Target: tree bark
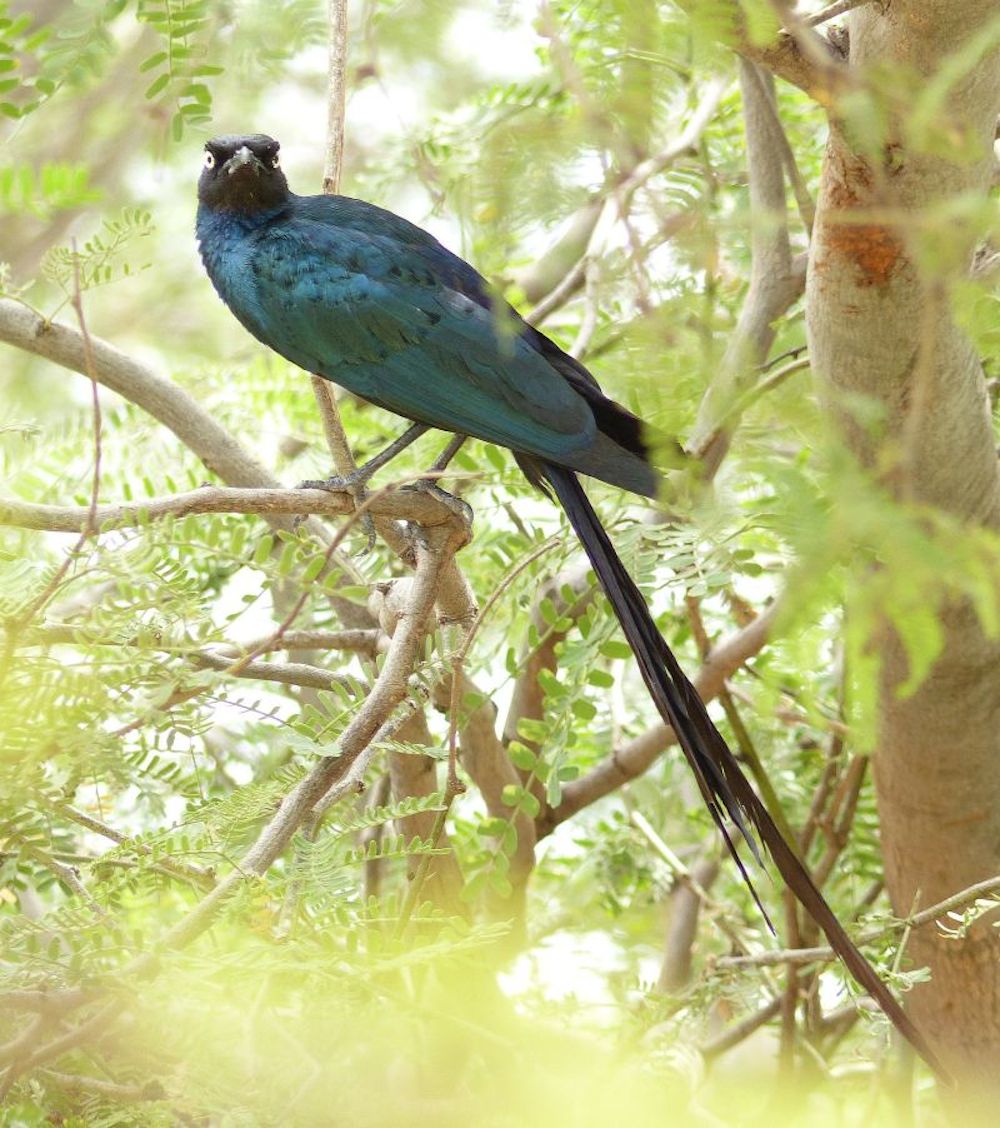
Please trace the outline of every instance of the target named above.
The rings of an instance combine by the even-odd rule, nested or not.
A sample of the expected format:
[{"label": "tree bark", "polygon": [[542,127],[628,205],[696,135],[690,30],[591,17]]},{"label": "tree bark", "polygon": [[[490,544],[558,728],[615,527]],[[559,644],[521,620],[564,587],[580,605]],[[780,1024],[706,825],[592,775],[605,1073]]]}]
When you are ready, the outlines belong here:
[{"label": "tree bark", "polygon": [[[964,156],[914,144],[902,112],[877,145],[860,141],[834,114],[825,160],[807,283],[807,321],[811,360],[829,407],[854,454],[903,500],[935,507],[966,525],[1000,529],[1000,481],[982,368],[973,346],[949,314],[948,277],[936,269],[922,269],[918,241],[927,209],[964,195],[986,195],[992,175],[994,128],[1000,106],[998,35],[983,39],[990,21],[998,28],[995,0],[895,0],[858,8],[850,17],[850,69],[860,83],[878,66],[920,76],[913,90],[927,89],[946,58],[967,53],[944,102],[953,138],[963,138]],[[944,650],[914,694],[897,693],[910,674],[905,649],[889,629],[880,640],[882,664],[878,748],[874,763],[887,881],[895,911],[903,916],[1000,871],[1000,645],[985,636],[971,606],[957,602],[943,613]],[[987,917],[962,941],[946,939],[934,923],[913,932],[907,952],[913,966],[930,966],[932,979],[912,992],[911,1014],[956,1074],[987,1087],[1000,1087],[1000,935]],[[948,250],[962,270],[971,264],[975,239],[955,223]],[[878,404],[883,414],[877,434],[851,412],[859,397]]]}]

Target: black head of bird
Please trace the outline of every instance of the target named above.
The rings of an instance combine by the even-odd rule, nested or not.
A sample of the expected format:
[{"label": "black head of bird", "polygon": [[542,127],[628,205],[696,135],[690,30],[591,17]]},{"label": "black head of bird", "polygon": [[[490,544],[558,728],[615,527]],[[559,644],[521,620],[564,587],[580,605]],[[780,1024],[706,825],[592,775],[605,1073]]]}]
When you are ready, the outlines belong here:
[{"label": "black head of bird", "polygon": [[198,186],[199,201],[213,210],[251,215],[271,211],[283,204],[289,197],[288,183],[280,166],[278,142],[266,134],[226,135],[213,138],[206,143],[202,170]]}]

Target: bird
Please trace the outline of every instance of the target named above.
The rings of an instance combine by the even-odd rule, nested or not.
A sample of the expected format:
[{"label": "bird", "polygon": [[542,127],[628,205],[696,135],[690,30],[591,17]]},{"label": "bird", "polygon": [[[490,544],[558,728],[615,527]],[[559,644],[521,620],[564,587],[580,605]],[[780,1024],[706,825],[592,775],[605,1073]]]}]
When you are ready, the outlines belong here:
[{"label": "bird", "polygon": [[[377,205],[343,195],[297,195],[291,191],[280,163],[279,142],[266,134],[220,135],[206,142],[198,186],[196,234],[204,267],[221,300],[252,335],[286,360],[412,422],[410,429],[386,451],[395,453],[428,427],[479,438],[509,449],[529,481],[560,503],[618,620],[655,707],[675,734],[713,819],[766,921],[767,915],[726,823],[727,815],[761,866],[760,839],[787,885],[823,931],[851,974],[941,1077],[947,1076],[927,1041],[846,932],[796,852],[775,824],[655,623],[645,599],[619,557],[580,480],[581,474],[654,500],[661,481],[652,461],[650,432],[642,420],[605,395],[589,369],[519,315],[474,268],[420,227]],[[380,455],[363,469],[389,460]]]}]

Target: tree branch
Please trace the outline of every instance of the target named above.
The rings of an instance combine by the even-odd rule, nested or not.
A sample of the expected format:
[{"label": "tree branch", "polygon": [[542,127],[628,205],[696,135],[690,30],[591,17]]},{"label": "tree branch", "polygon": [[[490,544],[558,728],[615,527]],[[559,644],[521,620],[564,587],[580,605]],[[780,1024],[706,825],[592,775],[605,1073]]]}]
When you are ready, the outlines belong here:
[{"label": "tree branch", "polygon": [[[280,488],[280,482],[203,409],[185,390],[102,339],[91,335],[87,341],[82,333],[61,323],[46,321],[33,310],[16,301],[0,297],[0,340],[90,378],[89,364],[95,381],[134,403],[171,430],[214,473],[231,487]],[[346,626],[360,627],[369,625],[364,609],[334,594],[330,599]],[[361,579],[355,564],[340,553],[335,562],[345,575]],[[330,538],[321,522],[309,521],[307,530],[323,544]],[[277,511],[269,517],[274,527],[292,528],[291,518]]]},{"label": "tree branch", "polygon": [[[897,932],[914,929],[932,922],[953,911],[964,908],[982,898],[1000,894],[1000,876],[995,876],[975,884],[917,913],[865,931],[855,941],[859,947]],[[787,949],[760,952],[751,955],[718,957],[713,965],[720,970],[735,970],[740,968],[773,966],[779,964],[804,964],[830,961],[838,958],[831,948],[824,946]]]},{"label": "tree branch", "polygon": [[[191,395],[144,364],[128,356],[103,339],[91,336],[94,376],[99,383],[140,407],[166,426],[200,458],[205,466],[229,485],[277,487],[281,485],[262,464],[240,446],[232,436],[213,419]],[[87,372],[86,343],[82,333],[58,322],[47,322],[34,311],[11,299],[0,298],[0,340],[86,376]]]},{"label": "tree branch", "polygon": [[[238,513],[253,514],[266,518],[313,514],[324,516],[349,516],[355,512],[355,499],[348,489],[334,491],[311,489],[204,487],[196,490],[138,501],[106,504],[96,508],[95,520],[103,530],[141,526],[166,517],[213,513]],[[456,516],[453,510],[429,493],[399,489],[397,483],[368,498],[367,508],[380,516],[413,522],[426,528],[454,525]],[[89,507],[60,506],[31,503],[9,498],[0,500],[0,525],[55,532],[78,533],[85,525],[91,513]]]},{"label": "tree branch", "polygon": [[[62,803],[57,808],[60,813],[81,826],[130,850],[139,855],[149,856],[155,853],[151,846],[117,830],[105,822],[85,812],[79,810],[68,803]],[[214,875],[212,871],[187,863],[179,862],[160,855],[152,867],[169,875],[189,881],[203,888],[214,885]],[[101,859],[94,860],[99,864]]]},{"label": "tree branch", "polygon": [[747,1038],[755,1031],[775,1017],[782,1008],[783,997],[773,999],[756,1011],[729,1025],[717,1035],[700,1046],[699,1050],[703,1057],[709,1060],[732,1048]]},{"label": "tree branch", "polygon": [[[585,281],[588,263],[601,252],[611,225],[626,215],[636,192],[695,148],[712,119],[729,84],[728,79],[714,78],[700,92],[695,110],[688,124],[678,137],[656,154],[636,164],[584,206],[571,223],[570,230],[547,255],[532,268],[532,272],[516,279],[530,301],[536,299],[536,303],[524,320],[536,326],[571,298]],[[549,284],[543,289],[535,279],[543,277]],[[561,268],[558,273],[552,269],[556,260]],[[570,258],[570,249],[577,253]]]},{"label": "tree branch", "polygon": [[[319,666],[295,662],[278,663],[265,661],[249,660],[237,666],[233,661],[253,652],[252,643],[244,647],[231,645],[210,649],[186,650],[181,646],[158,645],[153,647],[178,656],[200,668],[215,669],[240,678],[269,681],[308,688],[327,689],[334,681],[350,689],[353,683],[342,675]],[[116,646],[128,646],[130,641],[93,638],[69,624],[32,630],[25,636],[15,635],[15,641],[28,646],[79,643],[85,641],[91,644]],[[269,637],[260,643],[268,649],[285,649],[283,639],[273,640]],[[336,635],[343,632],[295,632],[309,637],[313,640],[324,635]],[[348,632],[352,634],[375,634],[375,632]],[[315,648],[315,640],[309,648]]]},{"label": "tree branch", "polygon": [[324,164],[323,190],[324,194],[336,194],[339,190],[343,164],[345,129],[348,41],[348,0],[329,0],[328,11],[328,46],[327,139]]},{"label": "tree branch", "polygon": [[351,689],[351,680],[338,673],[305,663],[289,662],[280,663],[252,660],[234,669],[233,656],[211,651],[200,651],[186,657],[197,667],[217,670],[242,679],[270,681],[277,683],[317,689],[329,689],[333,682]]},{"label": "tree branch", "polygon": [[700,6],[711,7],[711,17],[717,21],[723,16],[727,17],[728,43],[742,57],[803,90],[822,105],[829,106],[837,95],[849,86],[849,71],[835,47],[819,34],[814,35],[815,44],[804,44],[798,28],[780,30],[774,40],[765,44],[756,43],[749,33],[744,15],[738,0],[721,3],[717,0],[680,0],[680,8],[695,12]]},{"label": "tree branch", "polygon": [[[658,723],[579,779],[565,784],[561,804],[548,812],[538,825],[538,837],[542,838],[565,820],[649,769],[658,757],[676,738],[671,727]],[[775,601],[747,626],[713,649],[693,682],[703,701],[711,701],[733,673],[766,644],[778,614],[779,603]]]},{"label": "tree branch", "polygon": [[375,656],[381,632],[373,629],[340,630],[308,629],[293,629],[283,633],[280,639],[272,644],[273,634],[241,642],[225,643],[220,649],[237,655],[246,652],[266,653],[271,649],[290,651],[295,650],[337,650]]},{"label": "tree branch", "polygon": [[783,158],[783,150],[787,143],[777,117],[773,81],[745,59],[739,60],[746,136],[751,220],[751,279],[735,329],[729,340],[718,373],[702,400],[687,448],[705,463],[705,474],[711,478],[727,453],[733,424],[733,404],[743,390],[747,378],[764,361],[775,337],[773,324],[804,291],[805,270],[794,270],[788,231]]}]

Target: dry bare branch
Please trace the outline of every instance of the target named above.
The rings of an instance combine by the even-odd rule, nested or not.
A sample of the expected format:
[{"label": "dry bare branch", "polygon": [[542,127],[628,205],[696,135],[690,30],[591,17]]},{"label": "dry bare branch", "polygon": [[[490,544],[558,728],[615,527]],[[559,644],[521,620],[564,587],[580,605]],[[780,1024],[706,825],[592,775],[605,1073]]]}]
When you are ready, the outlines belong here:
[{"label": "dry bare branch", "polygon": [[733,403],[740,395],[748,378],[765,359],[774,339],[774,323],[804,290],[805,270],[794,269],[788,230],[782,154],[786,141],[776,114],[773,80],[745,58],[740,60],[740,76],[744,111],[751,212],[751,272],[748,290],[734,331],[729,340],[718,375],[709,388],[701,404],[687,448],[704,462],[704,473],[711,478],[728,451]]},{"label": "dry bare branch", "polygon": [[[324,516],[349,516],[355,512],[355,500],[349,490],[207,487],[195,490],[133,502],[112,503],[98,506],[94,517],[102,530],[141,526],[164,517],[211,513],[248,513],[266,518],[314,514]],[[56,532],[78,533],[90,516],[89,507],[45,505],[0,498],[0,525]],[[455,522],[455,512],[429,493],[391,488],[370,499],[368,505],[372,512],[392,519],[410,521],[427,528]]]},{"label": "dry bare branch", "polygon": [[[950,913],[961,910],[981,899],[994,898],[1000,893],[1000,876],[995,876],[975,884],[937,903],[906,918],[897,919],[885,925],[867,930],[857,938],[856,943],[860,946],[873,942],[893,933],[915,929],[933,922]],[[722,970],[734,970],[747,967],[765,967],[788,963],[800,965],[818,962],[827,962],[837,958],[830,947],[822,946],[817,947],[775,950],[756,953],[751,955],[718,957],[714,966]]]}]

